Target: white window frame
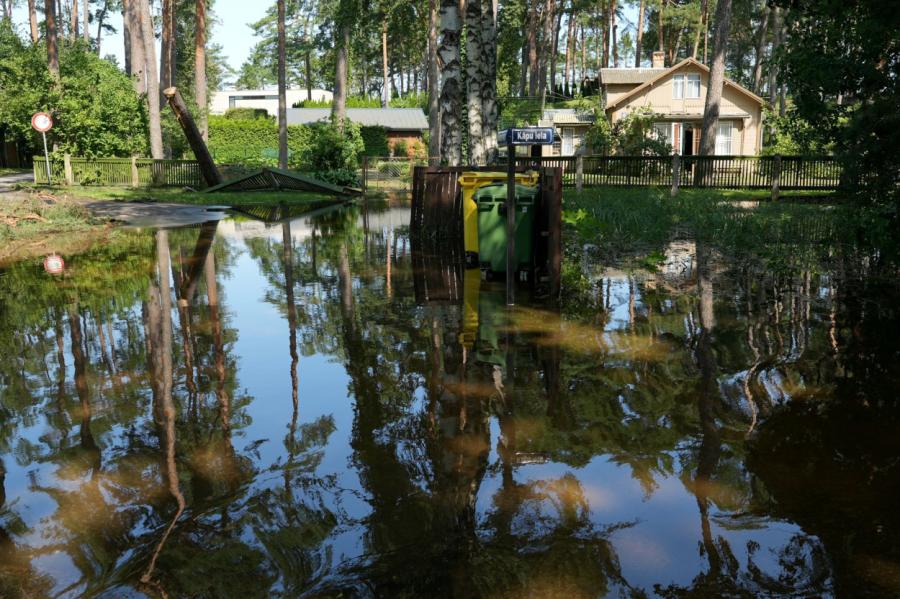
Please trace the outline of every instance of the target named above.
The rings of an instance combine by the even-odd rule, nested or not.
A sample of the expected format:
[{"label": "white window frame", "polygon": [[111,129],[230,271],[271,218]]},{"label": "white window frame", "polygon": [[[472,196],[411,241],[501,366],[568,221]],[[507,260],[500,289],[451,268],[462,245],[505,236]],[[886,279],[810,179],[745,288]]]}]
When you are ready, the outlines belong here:
[{"label": "white window frame", "polygon": [[733,135],[733,124],[730,122],[720,122],[717,127],[715,142],[715,155],[732,155]]},{"label": "white window frame", "polygon": [[701,79],[699,74],[690,74],[686,76],[685,93],[685,97],[689,99],[699,99],[701,94]]},{"label": "white window frame", "polygon": [[680,74],[673,76],[673,99],[683,99],[685,95],[685,76]]},{"label": "white window frame", "polygon": [[561,156],[569,156],[574,155],[575,150],[574,131],[572,127],[563,127],[561,130]]}]

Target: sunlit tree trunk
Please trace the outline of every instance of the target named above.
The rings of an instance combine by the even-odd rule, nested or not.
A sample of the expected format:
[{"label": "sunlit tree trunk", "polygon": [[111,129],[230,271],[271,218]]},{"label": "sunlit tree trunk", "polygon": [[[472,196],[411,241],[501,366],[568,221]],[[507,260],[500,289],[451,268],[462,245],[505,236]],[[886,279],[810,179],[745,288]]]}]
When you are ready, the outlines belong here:
[{"label": "sunlit tree trunk", "polygon": [[692,54],[692,58],[697,59],[701,38],[705,34],[706,28],[706,22],[708,19],[708,0],[702,0],[693,47]]},{"label": "sunlit tree trunk", "polygon": [[161,91],[175,85],[175,43],[174,0],[161,0],[161,28],[160,79],[160,88],[159,101],[161,107],[165,107],[167,102],[166,98]]},{"label": "sunlit tree trunk", "polygon": [[768,29],[768,25],[772,11],[764,2],[762,5],[762,12],[757,37],[755,50],[753,74],[753,86],[752,91],[757,95],[761,92],[762,78],[762,72],[763,56],[765,52]]},{"label": "sunlit tree trunk", "polygon": [[498,154],[497,139],[498,112],[497,95],[497,0],[482,1],[482,66],[483,70],[482,89],[482,106],[484,149],[486,163],[491,164],[495,162]]},{"label": "sunlit tree trunk", "polygon": [[141,37],[143,42],[143,55],[145,66],[150,137],[151,156],[155,159],[160,159],[164,158],[161,127],[160,105],[158,101],[159,87],[155,49],[155,38],[149,0],[131,0],[140,6]]},{"label": "sunlit tree trunk", "polygon": [[779,73],[778,64],[775,58],[778,51],[783,41],[783,9],[776,5],[772,10],[772,45],[768,73],[768,91],[770,103],[773,108],[776,104],[778,91],[778,79]]},{"label": "sunlit tree trunk", "polygon": [[528,0],[528,13],[526,25],[526,31],[528,50],[528,94],[533,97],[539,95],[540,68],[539,61],[539,38],[538,33],[539,29],[538,6],[539,0]]},{"label": "sunlit tree trunk", "polygon": [[287,169],[288,163],[287,123],[286,118],[286,63],[285,0],[277,0],[277,54],[278,100],[278,163],[280,169]]},{"label": "sunlit tree trunk", "polygon": [[484,58],[482,45],[483,39],[481,34],[482,20],[482,0],[467,0],[465,17],[466,21],[466,99],[468,119],[468,132],[470,160],[472,164],[480,165],[484,163],[485,153],[483,134],[483,106],[482,87],[484,80],[484,70],[481,63]]},{"label": "sunlit tree trunk", "polygon": [[79,0],[72,0],[69,15],[70,20],[69,27],[69,36],[72,41],[76,40],[79,34]]},{"label": "sunlit tree trunk", "polygon": [[388,20],[386,12],[382,20],[381,32],[382,66],[383,85],[382,94],[382,107],[387,108],[389,104],[391,97],[390,79],[388,67]]},{"label": "sunlit tree trunk", "polygon": [[32,43],[37,43],[39,40],[39,36],[38,21],[36,11],[36,0],[28,0],[28,7],[30,30]]},{"label": "sunlit tree trunk", "polygon": [[539,94],[541,98],[541,103],[542,113],[546,100],[548,81],[548,68],[554,51],[553,42],[553,34],[556,6],[556,0],[545,0],[544,8],[542,16],[542,29],[541,50],[539,58]]},{"label": "sunlit tree trunk", "polygon": [[615,68],[619,68],[618,34],[617,36],[617,4],[616,0],[610,0],[610,31],[613,60],[613,64]]},{"label": "sunlit tree trunk", "polygon": [[706,156],[714,154],[716,137],[716,130],[718,126],[722,93],[724,85],[725,62],[732,9],[732,0],[719,0],[716,7],[715,20],[716,24],[713,41],[713,60],[710,69],[709,80],[705,104],[699,153]]},{"label": "sunlit tree trunk", "polygon": [[643,35],[646,5],[646,0],[640,0],[638,18],[636,28],[635,64],[635,68],[641,67]]},{"label": "sunlit tree trunk", "polygon": [[440,75],[438,61],[438,23],[439,19],[438,0],[429,0],[428,60],[427,67],[429,137],[428,158],[440,157],[441,151],[440,86]]},{"label": "sunlit tree trunk", "polygon": [[572,68],[572,63],[574,59],[573,46],[574,42],[575,10],[573,1],[573,7],[568,17],[567,28],[566,49],[563,93],[567,96],[571,94],[570,75]]},{"label": "sunlit tree trunk", "polygon": [[207,26],[206,21],[207,9],[206,0],[196,0],[194,71],[194,92],[195,100],[199,110],[198,119],[199,128],[204,141],[208,141],[208,122],[207,113],[208,109],[206,59],[206,42]]},{"label": "sunlit tree trunk", "polygon": [[[89,10],[89,0],[83,0],[83,9],[82,13],[83,27],[83,38],[85,42],[89,44],[90,40],[89,25],[89,19],[90,15]],[[77,0],[73,0],[73,1],[77,3]]]},{"label": "sunlit tree trunk", "polygon": [[339,127],[343,127],[343,122],[346,118],[346,104],[348,80],[349,64],[350,26],[346,23],[342,23],[338,29],[338,36],[336,52],[336,73],[332,107],[332,115]]},{"label": "sunlit tree trunk", "polygon": [[552,34],[552,46],[550,59],[549,90],[551,95],[556,93],[556,80],[557,76],[560,32],[562,24],[562,19],[564,11],[562,4],[565,0],[560,0],[560,4],[558,8]]},{"label": "sunlit tree trunk", "polygon": [[[129,78],[133,76],[133,47],[132,33],[131,29],[133,24],[133,4],[135,0],[122,0],[123,39],[124,51],[124,61],[125,71]],[[98,30],[98,39],[100,35],[100,30]]]},{"label": "sunlit tree trunk", "polygon": [[460,119],[462,90],[461,81],[460,46],[461,25],[458,0],[441,0],[441,12],[440,16],[441,36],[439,54],[442,65],[442,85],[440,98],[441,126],[441,153],[442,161],[451,166],[458,166],[462,161],[461,150],[462,135]]},{"label": "sunlit tree trunk", "polygon": [[56,6],[54,0],[45,0],[45,17],[46,39],[48,62],[48,69],[53,79],[58,81],[59,79],[58,43],[56,17]]}]

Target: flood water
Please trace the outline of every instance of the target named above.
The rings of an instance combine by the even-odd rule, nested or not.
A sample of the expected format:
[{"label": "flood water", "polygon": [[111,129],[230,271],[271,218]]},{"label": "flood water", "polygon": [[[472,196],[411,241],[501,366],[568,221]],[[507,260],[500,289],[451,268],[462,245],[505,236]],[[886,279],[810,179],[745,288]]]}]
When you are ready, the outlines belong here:
[{"label": "flood water", "polygon": [[599,264],[586,288],[567,293],[561,308],[521,291],[517,307],[506,309],[502,287],[413,255],[406,227],[408,208],[363,214],[352,208],[270,225],[244,216],[188,229],[121,231],[110,244],[66,260],[66,274],[53,278],[34,260],[0,269],[0,597],[534,597],[899,596],[900,585],[900,407],[897,403],[900,355],[897,283],[859,248],[785,247],[785,255],[806,257],[777,271],[686,239],[671,243],[655,272]]}]

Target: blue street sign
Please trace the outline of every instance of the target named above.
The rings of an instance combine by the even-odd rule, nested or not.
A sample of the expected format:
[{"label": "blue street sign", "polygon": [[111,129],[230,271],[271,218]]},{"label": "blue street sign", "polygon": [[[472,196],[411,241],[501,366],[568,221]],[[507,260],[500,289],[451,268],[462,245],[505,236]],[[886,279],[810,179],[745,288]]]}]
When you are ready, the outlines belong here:
[{"label": "blue street sign", "polygon": [[509,136],[512,135],[511,141],[512,145],[552,145],[554,142],[554,129],[551,127],[531,127],[527,128],[519,128],[503,130],[498,136],[498,144],[507,146],[510,142]]}]

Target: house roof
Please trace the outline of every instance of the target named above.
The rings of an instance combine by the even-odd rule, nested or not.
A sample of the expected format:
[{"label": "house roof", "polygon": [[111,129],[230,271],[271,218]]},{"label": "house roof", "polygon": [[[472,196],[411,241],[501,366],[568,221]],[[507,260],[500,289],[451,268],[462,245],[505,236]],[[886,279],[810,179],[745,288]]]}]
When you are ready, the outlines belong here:
[{"label": "house roof", "polygon": [[[381,126],[389,130],[400,131],[423,131],[428,129],[428,121],[423,111],[419,108],[347,108],[347,119],[362,126]],[[287,110],[287,121],[288,125],[308,124],[328,119],[331,114],[331,110],[327,108],[292,108]]]},{"label": "house roof", "polygon": [[641,84],[669,70],[665,68],[603,68],[601,71],[601,84]]},{"label": "house roof", "polygon": [[564,124],[592,124],[595,120],[593,113],[575,109],[548,109],[544,111],[541,122],[555,125]]},{"label": "house roof", "polygon": [[[660,72],[607,106],[606,111],[615,108],[628,101],[645,90],[651,87],[657,82],[670,74],[687,66],[696,66],[708,74],[710,69],[705,65],[692,58],[687,58],[677,64]],[[750,91],[736,83],[726,78],[725,85],[749,97],[760,104],[764,104],[764,100]]]}]

